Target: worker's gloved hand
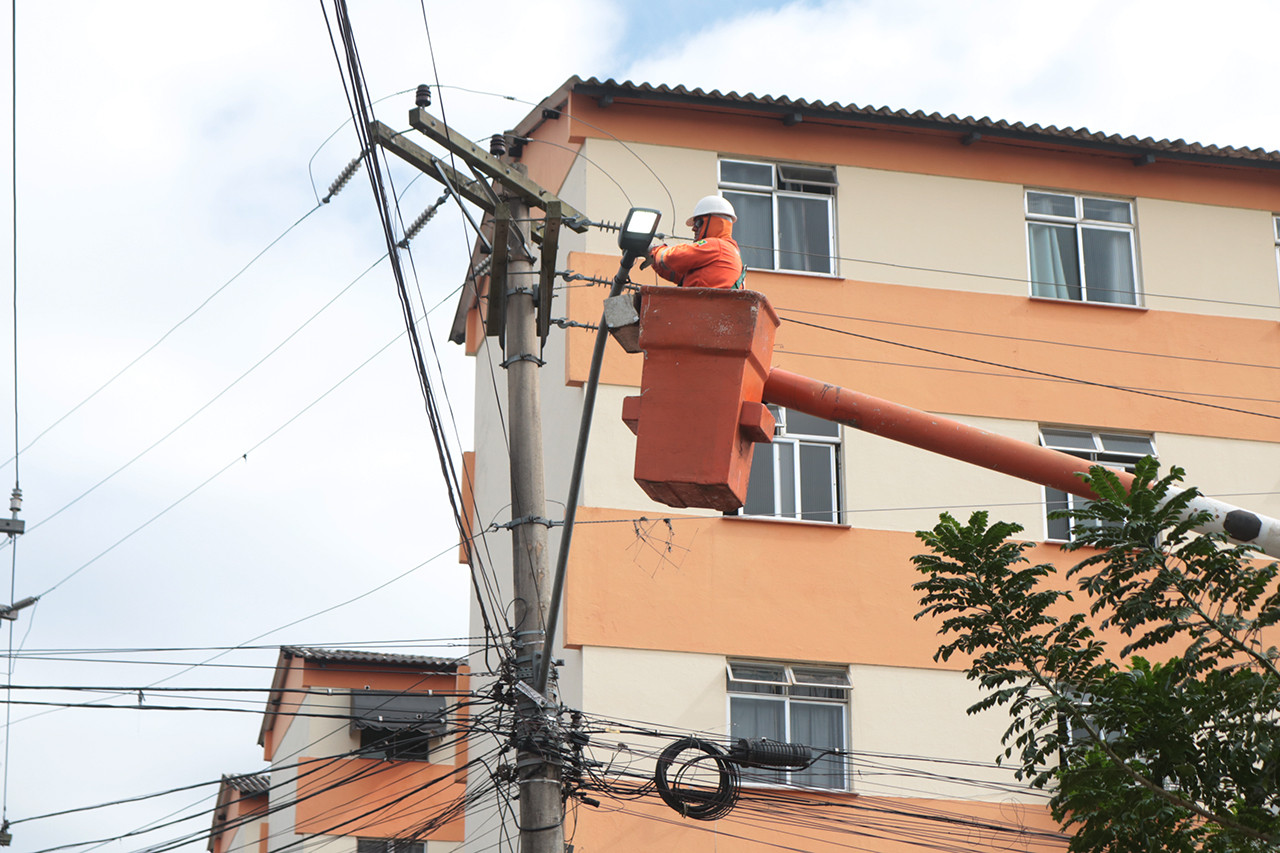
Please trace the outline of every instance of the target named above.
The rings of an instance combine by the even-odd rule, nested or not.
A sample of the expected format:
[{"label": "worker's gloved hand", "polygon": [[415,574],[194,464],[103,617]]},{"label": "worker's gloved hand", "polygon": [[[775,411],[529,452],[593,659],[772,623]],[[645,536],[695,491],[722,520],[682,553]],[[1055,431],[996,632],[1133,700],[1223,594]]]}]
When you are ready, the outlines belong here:
[{"label": "worker's gloved hand", "polygon": [[647,255],[640,265],[640,269],[646,269],[655,263],[656,253],[661,249],[666,247],[666,244],[661,244],[658,246],[652,247]]}]

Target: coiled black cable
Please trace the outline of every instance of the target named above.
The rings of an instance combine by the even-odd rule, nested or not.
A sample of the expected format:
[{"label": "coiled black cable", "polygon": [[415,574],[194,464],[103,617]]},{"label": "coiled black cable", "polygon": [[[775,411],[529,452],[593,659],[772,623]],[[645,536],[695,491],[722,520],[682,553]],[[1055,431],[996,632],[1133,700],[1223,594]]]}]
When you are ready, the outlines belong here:
[{"label": "coiled black cable", "polygon": [[[664,802],[683,816],[699,820],[715,820],[729,813],[737,802],[740,788],[740,778],[738,769],[721,748],[710,742],[698,738],[688,737],[674,742],[661,752],[656,765],[654,780],[658,792]],[[703,766],[705,762],[714,762],[717,780],[715,787],[690,781],[685,777]],[[683,754],[690,751],[700,753],[683,762],[673,778],[668,775],[671,768]]]}]

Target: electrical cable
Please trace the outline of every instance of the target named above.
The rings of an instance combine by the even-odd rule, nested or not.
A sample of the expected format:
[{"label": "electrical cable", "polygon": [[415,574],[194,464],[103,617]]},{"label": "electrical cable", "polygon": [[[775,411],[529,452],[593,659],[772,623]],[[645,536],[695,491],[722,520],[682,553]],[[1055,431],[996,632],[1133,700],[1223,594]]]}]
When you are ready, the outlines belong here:
[{"label": "electrical cable", "polygon": [[[297,756],[301,751],[307,749],[306,745],[304,745],[300,747],[299,746],[298,750],[293,753],[293,756]],[[461,708],[465,707],[465,703],[460,703],[455,707]],[[334,669],[330,669],[330,671],[339,671]],[[277,763],[279,759],[279,756],[277,756]],[[412,690],[412,686],[408,689]],[[364,671],[362,670],[355,670],[358,671]],[[470,718],[473,719],[479,719],[477,718]],[[420,684],[422,682],[416,682]],[[470,704],[475,704],[474,702]]]},{"label": "electrical cable", "polygon": [[[411,353],[428,417],[430,428],[445,481],[455,523],[461,538],[468,539],[467,525],[460,510],[461,490],[447,442],[415,323],[405,275],[399,257],[391,215],[393,205],[389,202],[383,179],[383,168],[379,150],[368,138],[368,123],[372,118],[358,53],[345,0],[333,0],[343,49],[340,53],[322,0],[321,5],[352,115],[353,124],[365,153],[368,174],[389,254],[409,340]],[[493,634],[493,629],[473,562],[472,581],[486,634]],[[342,53],[347,61],[344,70]]]},{"label": "electrical cable", "polygon": [[[16,0],[11,3],[11,179],[12,201],[12,295],[14,454],[13,458],[15,481],[13,492],[13,515],[16,520],[21,493],[19,470],[20,443],[19,390],[19,303],[18,298],[19,276],[19,237],[18,232],[19,212],[17,146],[17,35]],[[12,698],[9,686],[12,682],[15,663],[14,656],[14,642],[15,622],[9,619],[6,662],[6,701],[4,731],[3,772],[0,781],[0,832],[4,832],[9,824],[7,814],[11,747],[11,709],[7,701]],[[11,548],[11,567],[9,604],[16,602],[17,546],[16,533],[11,532],[8,537]]]},{"label": "electrical cable", "polygon": [[1198,401],[1106,383],[1066,376],[1008,364],[1001,364],[987,360],[905,343],[793,319],[786,322],[879,343],[980,364],[992,367],[999,367],[1031,375],[1066,381],[1078,384],[1129,393],[1241,414],[1280,420],[1280,415],[1275,415]]},{"label": "electrical cable", "polygon": [[[322,141],[308,161],[307,170],[311,187],[318,206],[323,203],[316,187],[313,169],[313,164],[320,151],[350,123],[351,119],[348,117],[330,134]],[[373,101],[374,104],[415,91],[411,89],[405,89],[382,97]]]},{"label": "electrical cable", "polygon": [[[89,402],[152,352],[176,331],[191,319],[241,276],[272,248],[322,206],[317,204],[274,239],[229,279],[217,288],[198,305],[163,334],[141,353],[119,370],[95,390],[31,439],[22,450],[27,451],[44,436]],[[15,451],[15,457],[0,465],[0,469],[15,461],[17,456]]]},{"label": "electrical cable", "polygon": [[362,279],[380,265],[387,258],[385,254],[346,285],[284,338],[211,398],[142,450],[67,503],[28,528],[28,532],[32,532],[65,512],[154,450],[198,417],[275,355],[334,304]]},{"label": "electrical cable", "polygon": [[1240,367],[1267,370],[1280,370],[1280,364],[1268,364],[1248,362],[1240,362],[1223,359],[1171,353],[1164,353],[1100,346],[1096,344],[1054,340],[988,332],[860,316],[835,314],[827,312],[808,310],[774,304],[774,309],[778,312],[824,317],[828,319],[845,320],[898,327],[1024,343],[1081,349],[1107,353],[1203,363],[1219,366]]},{"label": "electrical cable", "polygon": [[[490,599],[487,607],[498,613],[502,613],[496,581],[485,572],[483,563],[477,563],[477,557],[473,554],[469,538],[463,535],[464,553],[468,566],[482,575]],[[449,127],[444,95],[439,82],[439,73],[425,2],[421,2],[420,6],[433,76],[439,95],[441,119],[445,126]],[[461,439],[457,435],[457,424],[447,392],[447,386],[443,381],[443,370],[439,362],[439,355],[434,338],[428,325],[429,342],[436,357],[437,369],[440,373],[451,420],[454,426],[455,438],[461,445]],[[505,443],[509,449],[510,441],[505,417],[500,398],[496,409],[502,429]],[[480,539],[490,566],[495,565],[483,530]],[[472,479],[474,474],[463,469],[467,480],[466,487],[474,499],[476,492]],[[486,625],[486,633],[489,633],[488,623],[489,619],[484,603],[477,599],[477,606]],[[492,359],[489,359],[489,373],[496,399],[498,397],[496,376],[493,369]],[[465,224],[460,222],[465,254],[470,255]],[[448,152],[450,166],[457,172],[456,153],[449,147]],[[410,263],[416,283],[417,279],[416,265],[412,252],[409,253]],[[486,669],[492,668],[487,655],[488,644],[486,644]],[[505,626],[508,633],[513,629],[509,623]],[[419,288],[419,297],[421,301],[421,292]],[[476,508],[477,516],[480,509]]]},{"label": "electrical cable", "polygon": [[[740,779],[737,765],[728,759],[724,751],[710,741],[689,737],[673,742],[659,755],[654,774],[656,790],[663,801],[682,816],[705,821],[717,820],[732,811],[739,797]],[[686,783],[685,776],[701,762],[712,762],[716,769],[717,784],[714,788]],[[670,774],[670,768],[683,754],[692,751],[702,754],[685,762],[680,772],[673,778]]]},{"label": "electrical cable", "polygon": [[318,397],[244,452],[233,459],[195,487],[89,560],[84,563],[40,594],[41,598],[55,590],[124,543],[205,487],[273,438],[325,399],[404,336],[402,331],[366,359]]},{"label": "electrical cable", "polygon": [[[833,355],[825,353],[778,349],[775,353],[784,353],[788,356],[874,365],[885,367],[900,367],[923,371],[931,371],[988,377],[1000,379],[1011,379],[1068,384],[1077,384],[1079,380],[1065,377],[1061,378],[1049,376],[1019,376],[1006,372],[986,371],[926,364],[887,361],[880,359]],[[1133,386],[1124,386],[1134,391],[1185,395],[1246,402],[1269,403],[1280,403],[1278,398],[1254,397],[1177,389],[1164,389]],[[1021,370],[1014,366],[1001,364],[1007,370]]]},{"label": "electrical cable", "polygon": [[[293,764],[279,764],[277,755],[277,762],[273,768],[277,770],[284,770],[305,768],[309,764],[316,765],[311,769],[298,774],[295,778],[299,779],[322,772],[332,775],[342,769],[342,759],[359,756],[377,748],[378,744],[370,746],[363,746],[354,750],[324,759],[306,759]],[[273,803],[268,812],[272,813],[288,807],[294,806],[299,802],[329,792],[371,773],[381,773],[393,767],[394,763],[380,762],[378,766],[370,768],[358,769],[354,775],[350,774],[342,776],[337,782],[328,785],[303,797],[294,798],[283,802]],[[163,826],[153,826],[130,832],[123,835],[91,842],[84,842],[62,846],[65,847],[82,846],[86,844],[102,844],[165,827]],[[206,810],[194,815],[190,815],[178,821],[171,822],[166,825],[174,825],[204,815],[212,813],[212,810]],[[296,784],[294,779],[276,782],[268,790],[277,789],[287,784]],[[308,745],[302,745],[292,754],[285,758],[296,757],[308,748]],[[245,823],[261,815],[254,813],[245,816],[240,823]],[[421,679],[406,690],[394,695],[403,695],[417,685],[422,683]],[[322,735],[311,744],[318,743],[328,735]],[[99,806],[87,807],[83,810],[98,808],[106,803]],[[459,703],[455,708],[464,708],[465,704]],[[465,729],[458,729],[457,731],[465,735]],[[357,800],[348,800],[348,805]],[[132,802],[132,799],[119,802]],[[172,790],[161,794],[173,793]],[[223,829],[230,828],[224,824]],[[78,811],[82,809],[77,809],[69,811]],[[63,848],[49,848],[50,850]],[[183,843],[190,839],[184,839]],[[54,815],[43,815],[46,817]],[[178,790],[188,790],[183,788]],[[31,820],[36,818],[27,818]]]},{"label": "electrical cable", "polygon": [[520,141],[526,143],[539,143],[562,149],[570,152],[594,167],[610,180],[623,196],[629,207],[635,207],[629,195],[618,181],[606,170],[582,152],[581,147],[577,148],[548,140],[539,139],[531,137],[514,137]]}]

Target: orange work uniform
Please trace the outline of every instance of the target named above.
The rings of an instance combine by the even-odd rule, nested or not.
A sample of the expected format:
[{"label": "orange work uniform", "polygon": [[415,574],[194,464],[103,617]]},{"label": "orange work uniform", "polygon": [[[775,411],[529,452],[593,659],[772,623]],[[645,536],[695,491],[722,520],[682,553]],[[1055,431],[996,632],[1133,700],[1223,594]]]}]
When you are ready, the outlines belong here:
[{"label": "orange work uniform", "polygon": [[682,287],[735,288],[741,285],[745,272],[738,245],[732,236],[732,223],[720,216],[709,216],[704,237],[692,243],[674,246],[660,245],[651,249],[650,254],[655,270],[659,276]]}]

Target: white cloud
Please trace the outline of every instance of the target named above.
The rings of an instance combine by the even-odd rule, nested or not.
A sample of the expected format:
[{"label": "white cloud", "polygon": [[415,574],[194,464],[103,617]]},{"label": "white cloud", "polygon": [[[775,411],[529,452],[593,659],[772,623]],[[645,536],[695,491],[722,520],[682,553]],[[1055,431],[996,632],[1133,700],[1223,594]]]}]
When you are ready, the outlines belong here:
[{"label": "white cloud", "polygon": [[1226,2],[1210,14],[1184,15],[1169,4],[1134,0],[1057,4],[1011,0],[940,2],[936,0],[831,0],[823,3],[800,2],[711,23],[691,40],[633,63],[623,75],[631,80],[876,106],[1089,128],[1114,133],[1193,138],[1217,143],[1280,148],[1280,117],[1263,106],[1274,101],[1269,35],[1280,30],[1280,6],[1257,0]]}]

